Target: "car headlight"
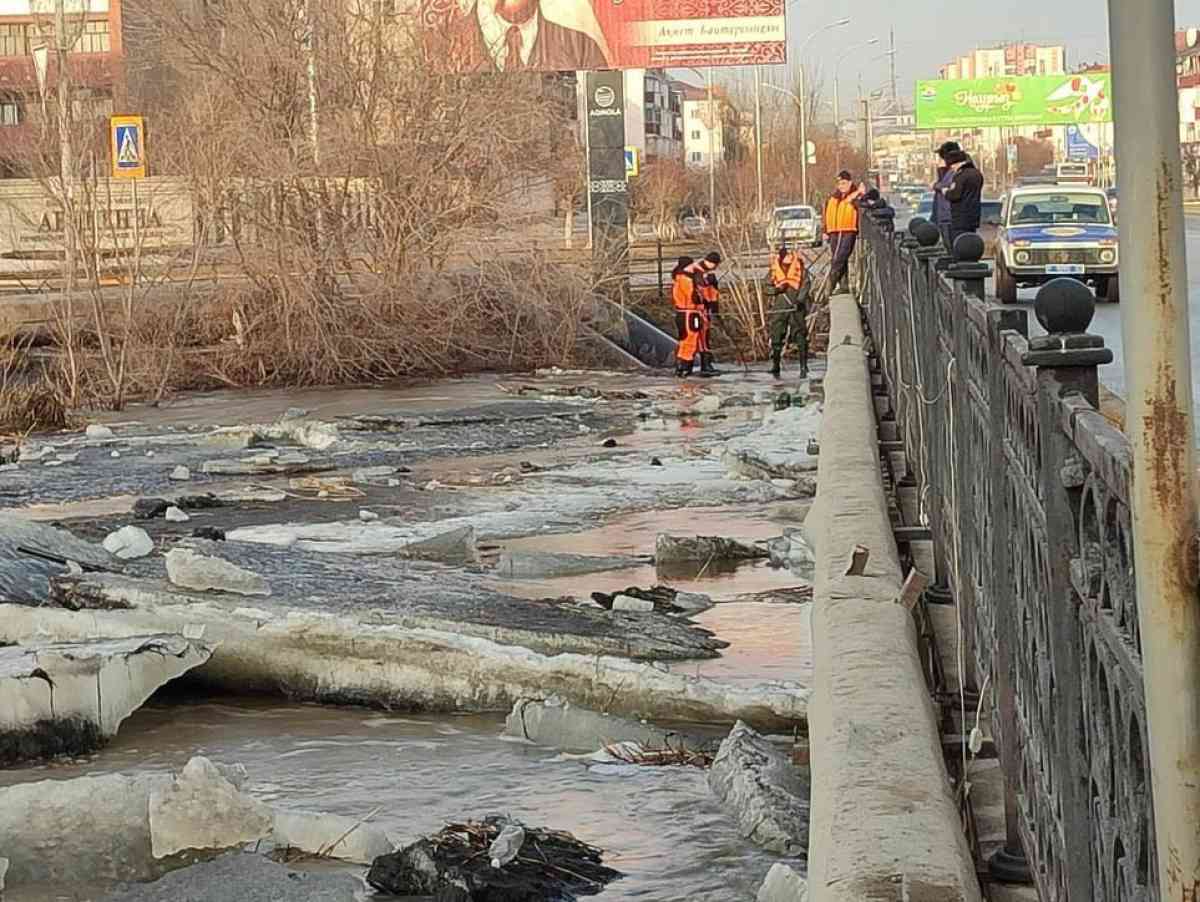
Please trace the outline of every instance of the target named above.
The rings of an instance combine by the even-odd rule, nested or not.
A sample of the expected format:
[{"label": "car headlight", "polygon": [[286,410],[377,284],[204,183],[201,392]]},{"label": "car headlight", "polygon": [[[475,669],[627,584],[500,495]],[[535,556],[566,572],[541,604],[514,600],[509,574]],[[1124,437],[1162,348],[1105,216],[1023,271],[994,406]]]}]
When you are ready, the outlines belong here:
[{"label": "car headlight", "polygon": [[1115,249],[1108,248],[1100,249],[1099,256],[1100,263],[1109,264],[1115,263],[1117,254]]},{"label": "car headlight", "polygon": [[1029,263],[1031,259],[1031,255],[1029,251],[1025,250],[1017,250],[1014,255],[1014,259],[1017,264],[1024,265]]}]

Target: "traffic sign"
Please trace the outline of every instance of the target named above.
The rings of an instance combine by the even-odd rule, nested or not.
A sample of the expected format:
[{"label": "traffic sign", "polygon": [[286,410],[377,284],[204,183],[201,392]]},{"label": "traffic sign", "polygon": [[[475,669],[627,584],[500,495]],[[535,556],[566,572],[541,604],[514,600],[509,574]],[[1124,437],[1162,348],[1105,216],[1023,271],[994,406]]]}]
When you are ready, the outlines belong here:
[{"label": "traffic sign", "polygon": [[633,146],[625,146],[624,151],[625,169],[627,178],[638,176],[640,171],[640,161],[638,148]]},{"label": "traffic sign", "polygon": [[806,147],[807,163],[810,165],[815,165],[817,161],[816,151],[816,147],[815,143],[811,141],[806,141]]},{"label": "traffic sign", "polygon": [[110,120],[110,133],[113,177],[138,179],[146,176],[147,164],[144,121],[141,116],[112,116]]}]

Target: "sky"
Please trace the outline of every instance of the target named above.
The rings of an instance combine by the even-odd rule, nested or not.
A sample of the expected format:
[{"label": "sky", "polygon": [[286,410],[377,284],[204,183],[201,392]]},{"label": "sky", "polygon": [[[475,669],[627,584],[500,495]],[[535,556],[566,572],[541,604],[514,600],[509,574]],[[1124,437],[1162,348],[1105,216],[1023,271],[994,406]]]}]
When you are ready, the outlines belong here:
[{"label": "sky", "polygon": [[[849,16],[851,25],[827,31],[809,43],[804,60],[821,68],[828,93],[836,60],[859,43],[878,37],[880,44],[852,52],[838,67],[843,90],[855,90],[861,73],[864,90],[873,91],[889,83],[889,60],[878,56],[888,49],[889,29],[895,27],[897,54],[897,78],[901,95],[911,95],[914,80],[936,77],[939,66],[976,47],[1021,40],[1066,44],[1069,67],[1083,62],[1108,61],[1107,0],[882,0],[793,0],[788,10],[789,62],[797,62],[801,43],[824,25]],[[1200,0],[1175,0],[1178,27],[1200,26]],[[789,77],[779,70],[765,76],[779,85],[789,85]]]}]

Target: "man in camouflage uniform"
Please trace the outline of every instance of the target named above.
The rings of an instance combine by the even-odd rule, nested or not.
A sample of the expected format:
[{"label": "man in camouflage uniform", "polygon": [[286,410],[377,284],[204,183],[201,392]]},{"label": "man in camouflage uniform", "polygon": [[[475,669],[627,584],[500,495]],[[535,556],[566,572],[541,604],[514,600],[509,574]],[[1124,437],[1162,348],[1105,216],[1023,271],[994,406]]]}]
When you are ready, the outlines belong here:
[{"label": "man in camouflage uniform", "polygon": [[771,262],[770,277],[773,294],[769,310],[768,324],[771,343],[772,365],[771,373],[776,379],[781,377],[781,361],[789,336],[798,349],[800,364],[800,378],[808,378],[807,361],[808,353],[807,305],[811,290],[804,263],[799,253],[783,245]]}]

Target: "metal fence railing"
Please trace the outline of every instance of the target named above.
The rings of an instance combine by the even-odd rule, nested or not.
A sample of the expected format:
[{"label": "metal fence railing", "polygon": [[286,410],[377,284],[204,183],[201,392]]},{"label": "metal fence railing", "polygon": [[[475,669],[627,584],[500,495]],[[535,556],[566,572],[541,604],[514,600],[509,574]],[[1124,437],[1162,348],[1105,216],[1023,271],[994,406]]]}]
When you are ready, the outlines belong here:
[{"label": "metal fence railing", "polygon": [[951,589],[960,609],[967,674],[992,706],[992,720],[1010,799],[1010,835],[1019,837],[1042,899],[1075,902],[1157,899],[1156,862],[1129,502],[1131,451],[1128,441],[1099,411],[1097,365],[1112,359],[1100,338],[1079,332],[1091,319],[1069,323],[1061,285],[1039,297],[1038,312],[1049,335],[1029,339],[1026,309],[1002,305],[987,296],[978,269],[939,271],[937,256],[867,221],[859,258],[862,302],[890,404],[917,486],[920,512],[938,547],[939,582]]}]

